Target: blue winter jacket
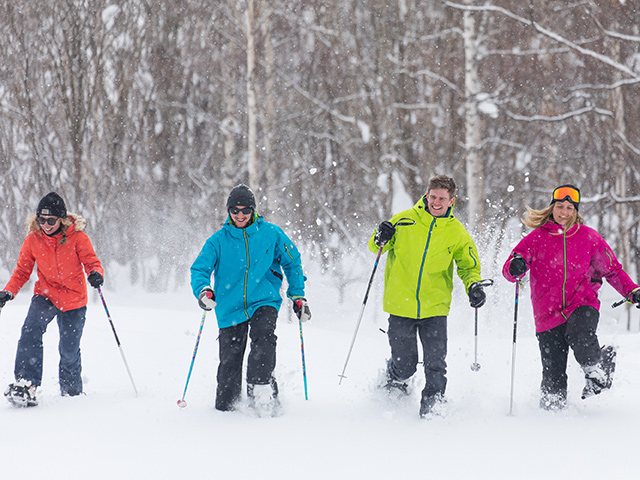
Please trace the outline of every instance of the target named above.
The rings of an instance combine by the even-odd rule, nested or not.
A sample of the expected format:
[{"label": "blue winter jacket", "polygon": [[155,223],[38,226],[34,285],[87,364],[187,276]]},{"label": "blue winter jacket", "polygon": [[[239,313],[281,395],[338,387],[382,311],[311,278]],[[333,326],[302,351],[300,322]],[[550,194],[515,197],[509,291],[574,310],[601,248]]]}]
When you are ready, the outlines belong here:
[{"label": "blue winter jacket", "polygon": [[236,228],[228,218],[221,229],[216,232],[208,239],[191,267],[191,286],[194,294],[197,298],[204,287],[210,286],[212,273],[214,278],[213,288],[217,304],[215,311],[219,328],[225,328],[247,321],[260,306],[272,306],[279,310],[282,300],[279,292],[283,279],[283,270],[289,285],[286,295],[293,300],[304,297],[304,284],[305,278],[302,271],[300,255],[296,247],[280,227],[265,221],[255,212],[254,222],[244,229]]}]

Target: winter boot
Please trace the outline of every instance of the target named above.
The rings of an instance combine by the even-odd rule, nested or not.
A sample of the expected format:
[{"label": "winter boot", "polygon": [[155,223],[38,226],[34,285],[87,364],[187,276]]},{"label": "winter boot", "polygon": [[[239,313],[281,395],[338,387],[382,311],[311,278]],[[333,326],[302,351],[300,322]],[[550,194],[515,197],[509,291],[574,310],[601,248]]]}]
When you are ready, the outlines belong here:
[{"label": "winter boot", "polygon": [[23,379],[19,379],[14,383],[9,384],[4,394],[8,401],[13,405],[17,407],[32,407],[38,405],[38,402],[36,396],[36,386],[31,384],[31,382]]},{"label": "winter boot", "polygon": [[558,411],[563,410],[566,406],[566,391],[561,393],[543,393],[543,394],[540,400],[540,408],[544,410],[551,411]]},{"label": "winter boot", "polygon": [[583,366],[586,384],[582,392],[582,400],[599,394],[604,390],[611,388],[613,380],[613,374],[615,370],[615,366],[616,352],[614,346],[606,346],[602,348],[602,356],[601,360],[598,364],[591,366]]},{"label": "winter boot", "polygon": [[281,412],[281,406],[278,397],[278,387],[274,378],[269,384],[247,384],[247,394],[249,402],[249,407],[260,417],[272,417],[279,416]]},{"label": "winter boot", "polygon": [[602,352],[602,366],[607,376],[607,389],[611,388],[616,365],[616,352],[615,347],[611,346],[603,346],[601,350]]},{"label": "winter boot", "polygon": [[442,407],[446,402],[446,401],[442,394],[439,393],[434,395],[428,396],[423,395],[421,401],[419,414],[421,419],[428,419],[434,416],[441,415],[443,414]]}]

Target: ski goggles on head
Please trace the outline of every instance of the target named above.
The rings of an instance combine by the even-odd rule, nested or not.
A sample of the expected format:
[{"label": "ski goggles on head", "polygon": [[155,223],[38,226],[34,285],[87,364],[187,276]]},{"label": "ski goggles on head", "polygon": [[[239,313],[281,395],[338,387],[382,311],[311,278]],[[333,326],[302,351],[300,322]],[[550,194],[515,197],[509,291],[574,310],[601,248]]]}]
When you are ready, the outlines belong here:
[{"label": "ski goggles on head", "polygon": [[572,185],[562,185],[554,190],[552,198],[552,204],[556,202],[568,200],[577,208],[580,202],[581,197],[579,189]]}]

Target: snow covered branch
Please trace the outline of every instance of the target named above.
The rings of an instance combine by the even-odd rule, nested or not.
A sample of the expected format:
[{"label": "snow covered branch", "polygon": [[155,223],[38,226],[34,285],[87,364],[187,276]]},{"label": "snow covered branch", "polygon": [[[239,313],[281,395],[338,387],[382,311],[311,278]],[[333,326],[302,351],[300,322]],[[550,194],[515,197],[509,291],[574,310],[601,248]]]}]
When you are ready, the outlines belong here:
[{"label": "snow covered branch", "polygon": [[619,131],[615,131],[618,136],[622,141],[627,148],[637,155],[640,156],[640,148],[637,147],[630,142],[629,141],[623,133]]},{"label": "snow covered branch", "polygon": [[559,115],[554,116],[544,115],[539,115],[527,116],[519,115],[509,111],[507,111],[507,115],[514,120],[531,122],[536,121],[556,122],[565,120],[569,118],[582,115],[586,113],[593,112],[602,115],[613,117],[613,112],[592,106],[591,106],[576,110]]},{"label": "snow covered branch", "polygon": [[500,13],[524,25],[532,26],[537,32],[582,54],[593,58],[627,75],[632,78],[640,80],[640,76],[635,72],[624,65],[614,60],[610,57],[599,53],[593,50],[583,47],[559,34],[542,26],[536,22],[520,16],[504,8],[493,5],[471,6],[445,1],[445,5],[461,10]]}]

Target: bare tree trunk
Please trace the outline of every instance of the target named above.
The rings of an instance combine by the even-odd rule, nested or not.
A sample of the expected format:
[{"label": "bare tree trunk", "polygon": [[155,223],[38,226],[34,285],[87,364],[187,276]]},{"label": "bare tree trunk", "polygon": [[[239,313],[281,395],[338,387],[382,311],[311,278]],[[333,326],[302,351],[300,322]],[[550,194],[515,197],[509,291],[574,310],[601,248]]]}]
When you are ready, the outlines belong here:
[{"label": "bare tree trunk", "polygon": [[[617,251],[619,260],[624,270],[628,272],[630,265],[630,238],[628,226],[629,212],[628,204],[624,203],[616,203],[616,211],[618,218],[618,234]],[[613,160],[615,176],[615,190],[618,197],[624,198],[627,194],[626,150],[622,147],[617,153]],[[612,109],[615,115],[614,122],[616,132],[626,138],[626,129],[624,95],[621,87],[617,87],[611,91],[611,97]],[[620,61],[620,46],[618,42],[611,41],[611,56],[616,61]],[[627,329],[631,330],[631,313],[630,304],[626,304],[627,318]],[[613,76],[614,82],[621,80],[622,76],[619,71],[614,71]]]},{"label": "bare tree trunk", "polygon": [[246,39],[247,51],[246,55],[247,69],[246,78],[248,131],[247,134],[247,156],[248,180],[250,188],[257,188],[259,185],[259,174],[257,160],[257,115],[256,98],[254,82],[255,58],[255,34],[254,30],[255,22],[255,7],[254,0],[248,0],[245,14],[246,26]]},{"label": "bare tree trunk", "polygon": [[465,139],[466,161],[466,174],[468,197],[468,225],[470,230],[481,234],[483,230],[484,218],[484,191],[483,163],[478,150],[481,139],[481,121],[478,113],[476,96],[479,92],[479,85],[477,65],[476,25],[473,13],[466,10],[463,15],[465,56]]},{"label": "bare tree trunk", "polygon": [[[269,2],[262,2],[262,14],[263,20],[260,22],[262,35],[265,47],[265,82],[266,80],[264,95],[266,107],[262,124],[263,140],[263,145],[262,160],[264,167],[266,179],[263,189],[268,188],[276,184],[276,166],[272,161],[272,146],[273,127],[275,120],[275,113],[276,109],[274,92],[275,84],[275,74],[274,69],[275,61],[275,54],[271,32],[271,25],[270,18],[271,14]],[[266,194],[266,204],[262,207],[266,212],[270,207],[275,205],[275,199]],[[277,194],[273,190],[272,195]]]}]

